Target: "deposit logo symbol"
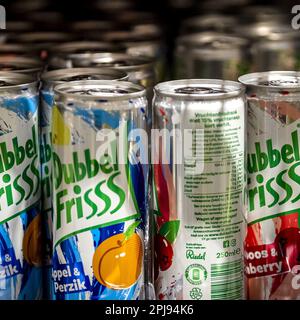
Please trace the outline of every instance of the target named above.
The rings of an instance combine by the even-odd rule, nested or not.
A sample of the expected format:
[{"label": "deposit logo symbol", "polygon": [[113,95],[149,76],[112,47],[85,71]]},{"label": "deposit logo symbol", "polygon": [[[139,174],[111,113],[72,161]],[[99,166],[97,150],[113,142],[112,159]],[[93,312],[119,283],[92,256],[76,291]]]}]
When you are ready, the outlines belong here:
[{"label": "deposit logo symbol", "polygon": [[185,276],[188,282],[194,285],[199,285],[203,283],[207,278],[207,271],[204,266],[203,266],[199,264],[193,264],[189,266],[188,266],[186,270],[185,271]]}]

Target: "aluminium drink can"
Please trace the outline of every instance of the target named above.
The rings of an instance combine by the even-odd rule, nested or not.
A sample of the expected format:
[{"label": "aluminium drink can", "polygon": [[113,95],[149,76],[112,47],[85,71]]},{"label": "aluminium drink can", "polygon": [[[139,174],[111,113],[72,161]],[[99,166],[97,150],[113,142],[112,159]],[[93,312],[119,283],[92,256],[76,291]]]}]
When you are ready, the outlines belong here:
[{"label": "aluminium drink can", "polygon": [[38,84],[29,76],[13,73],[0,72],[0,198],[0,274],[0,300],[34,300],[42,298],[42,253],[43,247],[41,227],[40,200],[40,157],[38,141]]},{"label": "aluminium drink can", "polygon": [[242,38],[236,36],[213,32],[202,32],[183,36],[178,38],[175,53],[175,68],[174,72],[177,79],[184,78],[216,78],[230,80],[237,80],[238,76],[248,71],[250,67],[250,55],[248,45],[248,41]]},{"label": "aluminium drink can", "polygon": [[155,263],[154,278],[157,298],[163,300],[183,300],[243,299],[243,249],[245,202],[245,178],[244,167],[245,145],[245,103],[243,87],[237,82],[217,80],[192,80],[178,80],[158,84],[155,88],[153,126],[156,130],[154,138],[152,135],[153,191],[153,205],[155,220]]},{"label": "aluminium drink can", "polygon": [[238,79],[246,86],[246,90],[248,102],[248,148],[247,167],[248,175],[248,193],[247,234],[245,238],[245,273],[247,280],[247,298],[257,300],[287,300],[300,299],[299,275],[300,255],[300,216],[299,212],[300,208],[299,194],[300,172],[299,168],[300,160],[299,144],[300,110],[300,73],[291,71],[273,71],[244,75]]},{"label": "aluminium drink can", "polygon": [[274,25],[265,36],[255,41],[252,46],[253,62],[253,70],[258,72],[265,71],[279,70],[284,71],[296,71],[300,70],[300,57],[299,53],[300,47],[300,39],[299,32],[291,29],[290,25]]},{"label": "aluminium drink can", "polygon": [[147,131],[147,122],[145,118],[147,105],[144,87],[124,81],[106,81],[88,80],[60,84],[55,87],[55,106],[53,110],[52,133],[53,159],[53,206],[54,210],[53,229],[53,260],[52,281],[55,300],[132,300],[144,298],[144,248],[147,248],[147,233],[145,229],[148,222],[148,176],[149,166],[146,160],[147,141],[137,147],[138,133]]},{"label": "aluminium drink can", "polygon": [[152,96],[153,87],[156,82],[156,77],[154,65],[154,59],[149,57],[134,56],[123,53],[81,53],[66,55],[63,60],[58,61],[50,60],[48,64],[50,69],[73,68],[81,67],[98,68],[103,68],[107,67],[123,71],[127,73],[129,77],[129,81],[144,86],[147,90],[147,96],[150,97]]},{"label": "aluminium drink can", "polygon": [[[84,54],[90,54],[112,52],[120,52],[121,48],[114,44],[106,42],[94,41],[73,41],[59,44],[54,46],[49,50],[48,57],[48,64],[50,65],[48,69],[57,69],[51,67],[51,65],[58,66],[62,65],[63,66],[65,65],[69,55]],[[70,67],[68,65],[64,67]]]},{"label": "aluminium drink can", "polygon": [[53,216],[51,196],[52,196],[52,189],[51,150],[51,140],[52,134],[51,130],[52,122],[52,113],[54,102],[54,87],[61,83],[83,80],[127,80],[127,74],[121,71],[111,69],[83,68],[76,68],[72,69],[63,69],[46,72],[42,76],[42,84],[40,92],[41,107],[40,118],[40,139],[41,155],[42,177],[41,185],[42,189],[42,207],[43,223],[45,238],[45,254],[44,258],[45,272],[45,291],[45,298],[50,299],[52,296],[50,283],[51,277],[52,238],[52,226]]},{"label": "aluminium drink can", "polygon": [[107,41],[119,44],[127,54],[137,56],[143,56],[153,58],[155,61],[155,65],[156,77],[158,82],[163,80],[165,76],[166,70],[166,48],[165,44],[162,39],[162,33],[160,29],[156,25],[148,24],[140,24],[133,27],[129,30],[115,31],[109,32],[103,35],[103,39]]}]

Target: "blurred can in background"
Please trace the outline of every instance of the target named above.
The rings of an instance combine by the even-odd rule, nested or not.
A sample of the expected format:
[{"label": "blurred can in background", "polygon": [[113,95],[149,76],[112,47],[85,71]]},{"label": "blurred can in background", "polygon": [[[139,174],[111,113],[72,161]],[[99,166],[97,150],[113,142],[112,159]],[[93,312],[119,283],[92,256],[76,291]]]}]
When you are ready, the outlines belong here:
[{"label": "blurred can in background", "polygon": [[43,64],[38,59],[34,59],[26,57],[15,56],[11,57],[7,56],[1,56],[0,54],[0,71],[8,71],[18,73],[27,74],[37,78],[38,79],[40,75],[43,70]]},{"label": "blurred can in background", "polygon": [[45,60],[47,58],[49,49],[54,45],[60,43],[74,40],[76,36],[68,33],[51,31],[44,31],[42,32],[35,32],[21,33],[9,38],[7,42],[13,42],[23,44],[27,44],[31,45],[34,51],[39,51],[41,59]]},{"label": "blurred can in background", "polygon": [[127,80],[127,74],[121,71],[109,69],[99,69],[95,68],[91,69],[87,68],[77,68],[73,69],[64,69],[46,72],[42,76],[42,85],[40,93],[41,102],[40,123],[40,134],[41,156],[42,178],[41,186],[42,188],[42,207],[43,223],[45,238],[45,246],[46,246],[44,259],[45,271],[44,278],[45,298],[50,299],[53,295],[53,289],[51,286],[51,266],[53,237],[52,232],[53,221],[52,194],[52,169],[51,171],[52,135],[51,129],[52,123],[52,114],[54,102],[54,89],[55,85],[66,82],[85,80]]},{"label": "blurred can in background", "polygon": [[144,86],[147,90],[148,97],[152,97],[153,86],[156,84],[156,76],[154,66],[154,60],[148,57],[133,56],[131,55],[120,53],[86,53],[84,54],[72,54],[66,55],[63,59],[58,62],[53,59],[50,59],[49,64],[49,69],[71,68],[84,67],[95,68],[93,67],[102,68],[109,67],[126,72],[129,76],[128,80],[134,83]]},{"label": "blurred can in background", "polygon": [[252,300],[291,300],[300,299],[300,289],[298,284],[300,257],[300,232],[299,228],[300,218],[299,212],[300,204],[299,188],[300,178],[300,153],[299,149],[300,106],[300,73],[291,71],[275,71],[249,74],[239,77],[240,82],[246,85],[248,104],[248,155],[247,160],[248,182],[248,214],[247,218],[248,226],[245,241],[245,272],[247,279],[247,298]]},{"label": "blurred can in background", "polygon": [[40,208],[40,157],[38,139],[38,84],[31,76],[15,73],[0,72],[0,177],[1,181],[0,194],[0,250],[1,260],[0,300],[38,300],[42,298],[42,258],[43,254],[42,223]]},{"label": "blurred can in background", "polygon": [[181,28],[181,34],[189,34],[202,32],[207,31],[223,32],[224,33],[229,32],[233,32],[238,22],[238,18],[234,16],[220,14],[219,12],[215,14],[209,14],[191,17],[183,21]]},{"label": "blurred can in background", "polygon": [[287,71],[285,70],[295,71],[300,70],[300,36],[298,31],[293,31],[289,25],[279,25],[273,27],[268,33],[268,34],[254,42],[252,47],[253,61],[253,71],[271,71],[278,70]]},{"label": "blurred can in background", "polygon": [[216,78],[230,80],[236,80],[238,76],[245,73],[250,70],[250,63],[251,59],[248,41],[242,38],[234,36],[229,36],[224,34],[212,32],[204,32],[178,37],[175,53],[175,64],[174,69],[175,78]]},{"label": "blurred can in background", "polygon": [[245,199],[245,133],[246,105],[243,86],[234,81],[210,80],[196,80],[192,79],[166,82],[158,84],[155,88],[153,126],[157,133],[152,139],[153,171],[153,189],[155,224],[155,285],[157,298],[161,300],[177,300],[244,299],[243,260],[243,245],[246,208]]},{"label": "blurred can in background", "polygon": [[140,24],[127,31],[116,31],[108,32],[102,36],[105,41],[114,43],[122,48],[127,53],[131,55],[138,56],[142,56],[149,57],[155,60],[155,64],[156,78],[158,82],[163,81],[166,76],[166,47],[163,38],[162,30],[155,25],[151,24]]}]

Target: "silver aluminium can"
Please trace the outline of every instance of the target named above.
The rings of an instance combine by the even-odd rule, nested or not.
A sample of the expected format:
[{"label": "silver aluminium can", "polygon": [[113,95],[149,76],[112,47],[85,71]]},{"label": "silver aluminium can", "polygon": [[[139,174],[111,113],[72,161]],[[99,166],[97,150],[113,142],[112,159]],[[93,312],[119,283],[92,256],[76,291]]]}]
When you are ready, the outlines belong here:
[{"label": "silver aluminium can", "polygon": [[243,240],[245,205],[245,176],[244,167],[245,145],[245,103],[243,86],[234,81],[210,80],[191,80],[172,81],[158,84],[155,88],[152,141],[153,181],[153,204],[155,220],[155,285],[157,298],[163,300],[200,299],[243,299]]},{"label": "silver aluminium can", "polygon": [[[147,237],[148,223],[148,179],[149,165],[146,158],[147,142],[138,138],[144,138],[147,131],[146,111],[147,107],[146,93],[143,87],[132,83],[123,81],[87,80],[60,84],[55,87],[55,106],[53,110],[52,132],[53,160],[53,205],[54,211],[53,236],[52,282],[55,300],[135,300],[144,298],[144,270],[145,252],[148,247]],[[77,287],[71,291],[72,282]]]},{"label": "silver aluminium can", "polygon": [[41,107],[40,112],[40,139],[41,157],[42,179],[42,204],[43,224],[46,244],[45,255],[45,276],[46,282],[44,291],[47,298],[50,298],[52,289],[49,285],[51,278],[51,265],[52,243],[52,223],[53,217],[51,196],[52,192],[52,186],[51,179],[52,175],[51,164],[51,146],[52,134],[51,130],[52,122],[52,115],[54,103],[54,87],[59,84],[73,81],[86,80],[127,80],[128,76],[125,72],[119,70],[94,68],[76,68],[72,69],[61,69],[47,72],[42,75],[42,84],[40,92]]},{"label": "silver aluminium can", "polygon": [[247,298],[251,300],[300,300],[300,289],[298,283],[298,277],[300,245],[299,215],[300,201],[299,193],[300,173],[299,129],[300,125],[300,73],[293,71],[271,71],[265,72],[248,74],[240,77],[239,81],[246,85],[246,89],[248,104],[248,153],[247,160],[248,182],[247,190],[248,194],[247,233],[245,240],[245,271],[247,282]]},{"label": "silver aluminium can", "polygon": [[225,34],[213,32],[204,32],[178,37],[175,53],[175,68],[174,72],[177,79],[184,78],[216,78],[230,80],[237,80],[238,76],[249,71],[250,63],[249,64],[250,56],[248,46],[248,42],[244,39],[234,36],[229,36]]}]

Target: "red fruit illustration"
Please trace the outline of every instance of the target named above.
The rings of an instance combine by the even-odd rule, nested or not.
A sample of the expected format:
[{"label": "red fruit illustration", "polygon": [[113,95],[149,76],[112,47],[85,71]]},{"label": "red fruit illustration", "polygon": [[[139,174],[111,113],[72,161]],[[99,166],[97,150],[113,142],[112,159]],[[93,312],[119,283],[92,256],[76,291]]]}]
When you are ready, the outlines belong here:
[{"label": "red fruit illustration", "polygon": [[278,252],[279,256],[286,258],[288,264],[290,268],[291,269],[292,269],[294,265],[300,264],[300,229],[296,228],[290,228],[280,231],[275,240],[275,242]]},{"label": "red fruit illustration", "polygon": [[155,241],[155,250],[157,255],[159,266],[162,271],[169,269],[172,264],[173,254],[173,250],[172,246],[169,242],[164,236],[158,235],[157,234]]},{"label": "red fruit illustration", "polygon": [[[300,264],[300,228],[288,228],[279,232],[275,239],[275,242],[278,254],[278,261],[282,260],[282,262],[287,264],[289,271],[296,265]],[[284,279],[287,274],[284,273],[275,277],[274,276],[274,281],[272,287],[271,293],[274,293],[278,288]]]}]

